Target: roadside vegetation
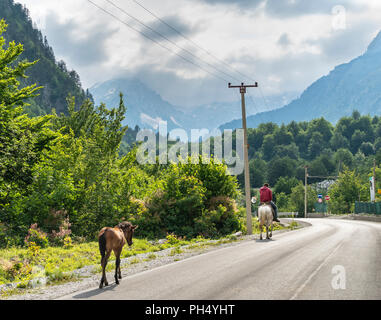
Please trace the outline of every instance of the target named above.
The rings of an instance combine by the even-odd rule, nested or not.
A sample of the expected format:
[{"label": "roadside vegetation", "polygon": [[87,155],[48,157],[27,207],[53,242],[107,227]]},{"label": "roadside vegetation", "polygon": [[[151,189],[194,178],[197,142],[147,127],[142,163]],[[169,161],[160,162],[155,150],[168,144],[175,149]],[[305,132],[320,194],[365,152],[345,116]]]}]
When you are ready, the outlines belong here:
[{"label": "roadside vegetation", "polygon": [[[91,242],[79,243],[70,243],[70,245],[40,247],[34,242],[30,242],[27,247],[13,247],[5,249],[0,249],[0,286],[6,284],[17,283],[16,288],[0,290],[2,295],[5,297],[12,294],[19,294],[35,285],[33,279],[37,280],[46,285],[55,285],[70,281],[75,281],[80,279],[73,271],[89,266],[93,267],[91,272],[95,274],[101,273],[100,256],[97,241]],[[127,266],[122,266],[122,268],[144,261],[148,261],[158,259],[155,253],[169,248],[168,256],[175,256],[184,252],[194,250],[201,251],[205,249],[227,243],[235,242],[240,240],[240,236],[233,234],[217,239],[209,239],[201,236],[191,239],[182,238],[172,234],[168,234],[166,238],[161,240],[135,239],[132,247],[124,246],[121,256],[121,259],[129,258]],[[293,221],[287,226],[283,226],[278,224],[274,226],[274,230],[288,229],[292,230],[298,227],[297,223]],[[106,271],[109,272],[114,270],[115,266],[114,262],[115,258],[112,253]],[[253,233],[259,233],[259,224],[257,218],[253,218]],[[148,254],[143,261],[137,256],[144,253]]]},{"label": "roadside vegetation", "polygon": [[[194,164],[188,158],[184,163],[163,165],[140,165],[136,159],[137,147],[120,157],[120,145],[127,128],[122,125],[126,111],[122,94],[119,106],[109,110],[105,105],[95,106],[90,99],[77,108],[73,98],[68,98],[67,113],[58,115],[54,112],[47,116],[30,117],[24,112],[29,100],[37,96],[40,89],[35,85],[19,88],[20,82],[16,79],[25,77],[25,71],[39,62],[18,61],[24,46],[12,42],[5,48],[5,39],[0,37],[0,73],[1,77],[0,104],[0,247],[29,246],[33,242],[42,248],[53,245],[69,246],[72,240],[95,241],[100,229],[105,226],[114,226],[124,219],[140,226],[135,236],[149,239],[164,238],[169,232],[188,239],[199,236],[217,238],[241,230],[241,222],[236,200],[240,193],[236,177],[228,175],[226,165],[214,162]],[[7,28],[5,21],[0,21],[0,34]]]},{"label": "roadside vegetation", "polygon": [[[67,246],[51,246],[43,248],[32,242],[27,248],[21,247],[15,247],[4,249],[0,249],[0,285],[15,282],[19,283],[20,287],[26,286],[27,282],[34,278],[46,277],[49,283],[56,283],[62,281],[72,280],[73,276],[67,275],[72,271],[88,266],[99,265],[99,272],[101,272],[100,263],[101,256],[99,252],[98,243],[94,242],[78,243]],[[174,248],[185,245],[197,243],[206,242],[207,239],[200,238],[189,240],[179,239],[173,235],[168,235],[165,242],[160,244],[143,239],[134,239],[134,244],[132,247],[124,246],[121,256],[122,259],[135,256],[144,253],[152,253],[170,248]],[[115,257],[111,254],[110,261],[114,261]],[[112,263],[110,263],[108,268],[112,268]]]}]

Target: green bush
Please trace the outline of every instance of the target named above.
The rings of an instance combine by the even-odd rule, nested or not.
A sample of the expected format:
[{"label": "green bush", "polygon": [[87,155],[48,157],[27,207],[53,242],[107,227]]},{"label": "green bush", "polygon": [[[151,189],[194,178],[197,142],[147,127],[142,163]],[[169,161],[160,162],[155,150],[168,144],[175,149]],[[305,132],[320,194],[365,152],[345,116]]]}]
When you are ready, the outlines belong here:
[{"label": "green bush", "polygon": [[339,178],[329,189],[329,194],[331,198],[329,205],[330,210],[334,214],[341,214],[354,212],[355,201],[369,201],[369,194],[368,187],[366,181],[363,181],[355,171],[348,170],[346,167],[345,170],[339,174]]},{"label": "green bush", "polygon": [[201,216],[196,219],[195,228],[196,233],[208,238],[215,238],[229,234],[235,231],[241,230],[241,226],[238,215],[235,211],[229,211],[225,206],[219,205],[217,209],[209,211],[205,210]]},{"label": "green bush", "polygon": [[290,196],[282,192],[277,195],[277,200],[276,204],[278,208],[278,211],[283,212],[293,212],[292,207],[290,204]]},{"label": "green bush", "polygon": [[49,241],[46,233],[42,232],[37,226],[37,224],[32,224],[29,230],[28,229],[28,234],[25,238],[25,243],[27,246],[32,243],[42,248],[44,248],[48,247],[49,243]]}]

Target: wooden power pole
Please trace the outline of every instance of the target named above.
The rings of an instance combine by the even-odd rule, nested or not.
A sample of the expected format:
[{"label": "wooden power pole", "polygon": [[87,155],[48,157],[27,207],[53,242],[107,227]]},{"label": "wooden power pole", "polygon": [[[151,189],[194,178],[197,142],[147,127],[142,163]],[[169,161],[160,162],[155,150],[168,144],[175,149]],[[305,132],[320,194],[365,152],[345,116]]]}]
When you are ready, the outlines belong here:
[{"label": "wooden power pole", "polygon": [[245,169],[244,173],[245,179],[245,184],[246,206],[246,212],[247,232],[248,236],[252,234],[252,221],[251,202],[250,187],[249,164],[248,155],[248,151],[249,145],[248,147],[247,130],[246,115],[245,98],[246,88],[253,87],[258,87],[258,82],[253,85],[246,85],[242,83],[238,86],[233,86],[229,82],[229,88],[239,88],[241,93],[242,113],[242,119],[244,134],[244,165]]}]

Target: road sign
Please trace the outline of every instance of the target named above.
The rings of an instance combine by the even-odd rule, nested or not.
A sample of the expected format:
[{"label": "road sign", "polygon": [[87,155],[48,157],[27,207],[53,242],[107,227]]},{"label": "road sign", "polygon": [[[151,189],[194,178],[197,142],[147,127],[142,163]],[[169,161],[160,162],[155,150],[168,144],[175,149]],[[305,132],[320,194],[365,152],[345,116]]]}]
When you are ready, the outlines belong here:
[{"label": "road sign", "polygon": [[330,200],[330,196],[328,194],[326,197],[325,195],[325,200],[328,201]]},{"label": "road sign", "polygon": [[251,200],[251,201],[254,205],[257,201],[257,198],[256,197],[252,197]]},{"label": "road sign", "polygon": [[319,203],[322,203],[323,201],[322,197],[321,199],[320,197],[318,200]]},{"label": "road sign", "polygon": [[318,198],[321,199],[323,198],[323,195],[322,194],[318,194]]},{"label": "road sign", "polygon": [[381,194],[381,189],[378,189],[378,194]]}]

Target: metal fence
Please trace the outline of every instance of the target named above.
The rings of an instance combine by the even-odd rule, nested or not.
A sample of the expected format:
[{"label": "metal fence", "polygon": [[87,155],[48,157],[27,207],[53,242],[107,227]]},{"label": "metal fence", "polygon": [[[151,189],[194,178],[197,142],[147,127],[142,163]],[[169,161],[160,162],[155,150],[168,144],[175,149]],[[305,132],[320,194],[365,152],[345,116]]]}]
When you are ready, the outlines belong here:
[{"label": "metal fence", "polygon": [[355,202],[355,214],[359,214],[363,213],[368,214],[372,214],[381,215],[381,202]]},{"label": "metal fence", "polygon": [[293,218],[298,216],[298,212],[278,212],[278,217],[291,217]]},{"label": "metal fence", "polygon": [[314,206],[315,212],[318,213],[327,213],[328,211],[328,207],[327,203],[315,203]]}]

